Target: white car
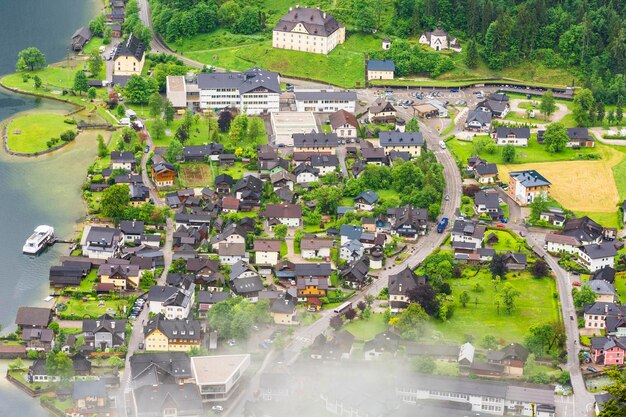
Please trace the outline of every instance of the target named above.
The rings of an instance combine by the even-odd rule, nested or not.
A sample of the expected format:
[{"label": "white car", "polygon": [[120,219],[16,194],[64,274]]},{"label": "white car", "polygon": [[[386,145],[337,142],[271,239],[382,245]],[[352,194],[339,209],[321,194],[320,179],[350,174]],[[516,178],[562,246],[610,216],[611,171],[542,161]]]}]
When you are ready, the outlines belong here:
[{"label": "white car", "polygon": [[441,141],[439,142],[440,148],[445,150],[446,149],[446,145],[444,141]]}]

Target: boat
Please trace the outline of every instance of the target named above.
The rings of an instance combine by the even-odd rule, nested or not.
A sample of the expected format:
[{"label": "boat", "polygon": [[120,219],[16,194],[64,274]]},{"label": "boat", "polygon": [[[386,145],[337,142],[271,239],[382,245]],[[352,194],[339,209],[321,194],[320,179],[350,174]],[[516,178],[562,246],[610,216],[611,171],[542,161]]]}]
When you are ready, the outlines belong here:
[{"label": "boat", "polygon": [[33,233],[26,241],[23,247],[23,253],[28,254],[34,255],[39,253],[43,249],[54,240],[54,228],[50,226],[44,225],[40,225],[35,229]]}]

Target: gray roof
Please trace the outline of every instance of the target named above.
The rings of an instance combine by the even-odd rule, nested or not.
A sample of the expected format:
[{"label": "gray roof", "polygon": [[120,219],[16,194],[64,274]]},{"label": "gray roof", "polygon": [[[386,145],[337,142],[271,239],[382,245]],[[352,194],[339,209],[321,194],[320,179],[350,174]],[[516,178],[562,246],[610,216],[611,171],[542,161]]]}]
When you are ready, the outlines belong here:
[{"label": "gray roof", "polygon": [[345,224],[341,226],[340,231],[340,235],[352,240],[359,240],[363,232],[363,227],[359,226],[347,225]]},{"label": "gray roof", "polygon": [[487,208],[499,208],[499,197],[497,193],[487,193],[482,191],[475,194],[474,200],[476,205],[483,205]]},{"label": "gray roof", "polygon": [[398,295],[406,295],[408,291],[409,291],[417,287],[418,284],[422,284],[426,283],[426,278],[422,276],[419,276],[413,272],[410,268],[407,267],[398,273],[393,275],[389,275],[388,282],[388,290],[389,294]]},{"label": "gray roof", "polygon": [[477,109],[478,110],[470,110],[467,115],[466,124],[474,121],[478,122],[482,125],[487,125],[491,123],[492,117],[490,112]]},{"label": "gray roof", "polygon": [[294,147],[337,147],[339,143],[337,135],[333,133],[328,134],[324,133],[313,133],[297,133],[292,135]]},{"label": "gray roof", "polygon": [[302,7],[295,7],[282,17],[276,25],[273,30],[283,32],[291,32],[298,24],[302,24],[310,35],[329,37],[329,36],[343,26],[332,16],[319,9]]},{"label": "gray roof", "polygon": [[395,71],[395,64],[393,60],[388,60],[367,60],[367,71]]},{"label": "gray roof", "polygon": [[486,228],[485,226],[474,222],[461,220],[454,221],[453,230],[453,234],[462,234],[467,236],[471,236],[478,239],[482,240],[484,236]]},{"label": "gray roof", "polygon": [[196,299],[198,303],[209,304],[213,304],[224,301],[228,298],[228,293],[219,291],[220,292],[206,291],[198,291]]},{"label": "gray roof", "polygon": [[421,132],[407,132],[385,131],[381,131],[379,134],[379,138],[381,146],[385,147],[400,146],[423,146],[425,141]]},{"label": "gray roof", "polygon": [[185,352],[159,352],[157,353],[133,354],[130,358],[130,369],[134,387],[140,386],[140,381],[152,384],[152,382],[157,383],[162,383],[173,382],[178,378],[188,378],[192,377],[190,358]]},{"label": "gray roof", "polygon": [[615,295],[615,289],[613,284],[603,280],[599,280],[595,279],[582,284],[591,288],[593,292],[599,295]]},{"label": "gray roof", "polygon": [[263,88],[275,93],[280,93],[279,74],[255,67],[241,73],[202,73],[198,74],[197,79],[198,86],[200,90],[221,89],[237,89],[240,94],[245,94],[253,91],[258,88]]},{"label": "gray roof", "polygon": [[169,383],[155,386],[143,386],[134,390],[134,395],[137,406],[137,417],[161,416],[164,408],[172,409],[176,409],[178,416],[204,415],[202,400],[198,387],[194,384],[184,384],[182,385]]},{"label": "gray roof", "polygon": [[379,197],[374,191],[370,190],[366,190],[354,198],[354,201],[357,201],[361,199],[365,200],[369,205],[376,203],[379,199]]},{"label": "gray roof", "polygon": [[524,171],[516,171],[509,174],[512,177],[516,178],[516,180],[526,187],[535,187],[548,186],[552,184],[535,170],[526,170]]},{"label": "gray roof", "polygon": [[590,279],[591,280],[603,280],[610,283],[614,283],[615,279],[615,269],[607,266],[607,267],[602,268],[594,272]]},{"label": "gray roof", "polygon": [[601,302],[596,302],[593,304],[589,304],[584,306],[584,314],[613,316],[626,315],[626,306],[621,306],[617,304],[613,303]]},{"label": "gray roof", "polygon": [[121,231],[115,228],[92,226],[89,231],[86,240],[90,245],[107,247],[111,247],[116,241],[120,237]]},{"label": "gray roof", "polygon": [[231,281],[239,278],[243,273],[248,271],[253,272],[256,274],[257,271],[251,265],[246,262],[245,263],[242,259],[231,266],[229,277]]},{"label": "gray roof", "polygon": [[107,398],[107,394],[105,382],[100,380],[96,380],[94,381],[77,381],[73,383],[72,397],[74,400],[89,397]]},{"label": "gray roof", "polygon": [[294,314],[296,309],[296,304],[294,300],[290,297],[283,296],[276,299],[271,303],[270,310],[272,313],[285,314]]},{"label": "gray roof", "polygon": [[311,156],[311,162],[310,162],[313,167],[335,167],[339,166],[339,161],[337,155],[323,155],[315,154]]},{"label": "gray roof", "polygon": [[19,307],[16,317],[15,323],[21,327],[38,327],[43,328],[47,327],[51,320],[52,314],[52,310],[48,308],[30,307]]},{"label": "gray roof", "polygon": [[307,263],[305,264],[295,264],[295,270],[296,276],[331,276],[331,263]]},{"label": "gray roof", "polygon": [[163,314],[158,314],[154,317],[149,319],[143,329],[145,337],[147,336],[157,329],[169,339],[191,339],[200,340],[201,336],[200,331],[201,329],[199,320],[187,319],[166,319]]},{"label": "gray roof", "polygon": [[317,101],[321,100],[334,101],[357,101],[357,93],[353,91],[310,91],[308,92],[295,92],[295,97],[296,101]]},{"label": "gray roof", "polygon": [[613,257],[617,255],[617,250],[612,242],[603,242],[599,244],[594,244],[584,245],[581,249],[581,251],[587,254],[591,259],[595,259],[609,257]]},{"label": "gray roof", "polygon": [[233,291],[238,295],[243,295],[260,291],[264,288],[261,279],[258,275],[251,277],[243,278],[239,278],[230,281],[230,286]]},{"label": "gray roof", "polygon": [[138,61],[142,60],[144,52],[144,45],[142,41],[138,38],[131,34],[126,42],[120,43],[117,48],[115,53],[114,60],[120,57],[127,56],[131,56],[135,57]]},{"label": "gray roof", "polygon": [[522,128],[500,127],[496,128],[496,135],[498,138],[507,137],[523,138],[530,139],[530,128]]},{"label": "gray roof", "polygon": [[111,151],[110,156],[111,162],[116,163],[114,162],[123,163],[136,163],[135,155],[131,152],[125,151]]}]

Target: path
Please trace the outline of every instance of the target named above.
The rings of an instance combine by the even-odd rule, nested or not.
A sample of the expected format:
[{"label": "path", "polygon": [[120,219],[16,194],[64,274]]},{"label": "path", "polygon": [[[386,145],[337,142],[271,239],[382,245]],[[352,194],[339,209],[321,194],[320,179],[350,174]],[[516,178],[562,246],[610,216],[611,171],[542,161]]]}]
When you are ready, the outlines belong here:
[{"label": "path", "polygon": [[[561,103],[555,103],[557,109],[551,116],[550,120],[544,120],[542,124],[537,122],[543,120],[543,114],[536,108],[536,115],[541,116],[533,119],[529,119],[529,123],[537,124],[538,128],[541,129],[545,128],[546,125],[553,122],[557,122],[563,119],[569,112],[567,106]],[[539,99],[535,100],[519,99],[511,99],[510,102],[511,112],[516,114],[518,116],[526,114],[527,109],[519,107],[519,104],[524,103],[531,101],[539,101]]]},{"label": "path", "polygon": [[626,146],[626,139],[604,139],[603,135],[607,134],[607,130],[603,128],[597,127],[592,127],[594,128],[589,128],[589,132],[594,135],[596,139],[601,143],[609,145],[618,146]]}]

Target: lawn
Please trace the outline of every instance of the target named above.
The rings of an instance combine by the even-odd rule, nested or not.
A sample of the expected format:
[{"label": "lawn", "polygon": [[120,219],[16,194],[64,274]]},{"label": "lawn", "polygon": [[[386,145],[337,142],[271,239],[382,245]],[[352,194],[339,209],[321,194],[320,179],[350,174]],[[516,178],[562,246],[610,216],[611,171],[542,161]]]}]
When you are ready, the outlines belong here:
[{"label": "lawn", "polygon": [[96,318],[107,312],[108,309],[111,309],[119,314],[123,314],[122,310],[124,306],[128,306],[128,300],[123,299],[113,300],[94,300],[84,301],[71,298],[66,304],[68,308],[60,313],[61,318],[71,316],[88,318]]},{"label": "lawn", "polygon": [[231,176],[235,180],[243,178],[245,172],[251,172],[251,170],[247,168],[245,163],[240,162],[235,162],[234,165],[230,166],[225,165],[219,166],[216,164],[219,174],[227,174]]},{"label": "lawn", "polygon": [[616,292],[619,297],[622,304],[626,303],[626,272],[620,272],[616,274],[615,281],[615,288]]},{"label": "lawn", "polygon": [[587,216],[600,224],[605,227],[619,227],[618,220],[619,215],[616,206],[613,211],[600,212],[598,211],[581,211],[575,210],[574,213],[577,217]]},{"label": "lawn", "polygon": [[527,251],[524,239],[514,236],[511,232],[504,230],[488,229],[485,234],[485,246],[487,246],[487,239],[491,234],[495,234],[498,238],[498,242],[490,247],[499,252],[508,251],[523,252]]},{"label": "lawn", "polygon": [[[479,341],[486,335],[493,335],[500,339],[503,345],[512,342],[522,343],[530,326],[553,321],[559,319],[557,293],[554,280],[550,278],[535,279],[527,272],[516,274],[508,273],[506,281],[523,294],[516,300],[514,311],[509,315],[501,307],[499,313],[495,303],[500,294],[494,288],[490,274],[486,268],[481,269],[478,274],[474,276],[475,270],[467,268],[464,272],[463,278],[449,280],[452,290],[452,296],[457,301],[464,290],[470,294],[470,303],[464,308],[458,304],[453,315],[447,322],[432,319],[428,328],[427,336],[447,342],[463,342],[465,335],[471,335],[475,341]],[[483,292],[476,292],[474,288],[477,282],[483,287]]]},{"label": "lawn", "polygon": [[[68,130],[77,131],[75,125],[65,123],[66,117],[59,115],[51,114],[35,113],[33,114],[27,114],[13,119],[8,127],[8,147],[14,151],[24,153],[34,153],[43,151],[48,149],[46,142],[53,138],[59,138],[60,134]],[[64,143],[59,140],[59,144]]]},{"label": "lawn", "polygon": [[96,282],[97,284],[98,278],[97,269],[92,269],[86,277],[86,278],[82,280],[78,289],[82,292],[88,292],[92,291],[93,286]]},{"label": "lawn", "polygon": [[82,52],[87,55],[89,55],[93,53],[94,52],[99,52],[99,48],[104,45],[103,42],[103,38],[94,35],[84,47]]},{"label": "lawn", "polygon": [[179,176],[181,183],[184,187],[196,187],[213,186],[213,180],[209,164],[197,162],[198,163],[189,163],[181,164],[179,172]]},{"label": "lawn", "polygon": [[348,331],[355,336],[356,340],[365,341],[371,340],[378,334],[387,330],[387,324],[385,321],[383,314],[372,314],[369,320],[359,319],[353,321],[345,325],[342,330]]}]

